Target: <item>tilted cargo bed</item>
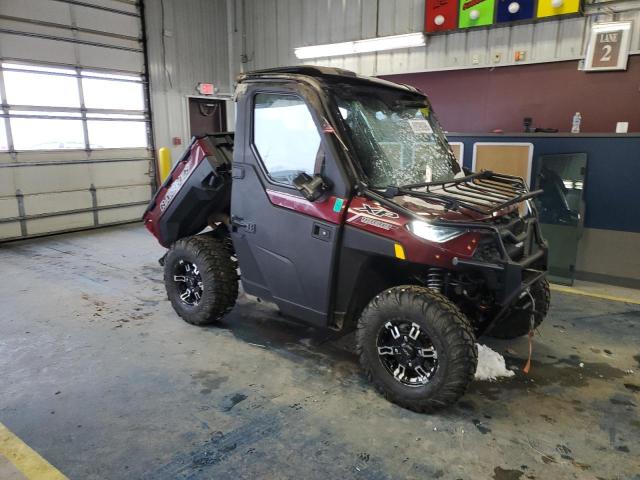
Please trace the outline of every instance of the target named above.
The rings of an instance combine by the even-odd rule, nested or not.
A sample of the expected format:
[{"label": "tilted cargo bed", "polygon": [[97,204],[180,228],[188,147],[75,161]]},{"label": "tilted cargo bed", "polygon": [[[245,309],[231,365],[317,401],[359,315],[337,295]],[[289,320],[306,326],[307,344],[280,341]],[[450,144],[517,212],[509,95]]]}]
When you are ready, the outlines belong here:
[{"label": "tilted cargo bed", "polygon": [[198,137],[194,137],[182,157],[177,161],[168,177],[156,192],[143,216],[145,226],[163,246],[168,247],[178,239],[198,233],[207,227],[209,218],[213,216],[219,218],[229,213],[231,190],[231,175],[234,133],[219,133]]}]

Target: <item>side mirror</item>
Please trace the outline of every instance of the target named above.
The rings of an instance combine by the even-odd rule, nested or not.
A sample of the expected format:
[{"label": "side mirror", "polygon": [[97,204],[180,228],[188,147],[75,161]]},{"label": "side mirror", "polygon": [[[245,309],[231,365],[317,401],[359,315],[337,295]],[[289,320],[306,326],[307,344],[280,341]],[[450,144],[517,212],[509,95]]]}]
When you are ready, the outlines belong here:
[{"label": "side mirror", "polygon": [[293,183],[297,190],[301,192],[306,199],[313,202],[320,198],[331,186],[324,180],[320,174],[316,174],[312,177],[304,172],[302,172],[294,178]]}]

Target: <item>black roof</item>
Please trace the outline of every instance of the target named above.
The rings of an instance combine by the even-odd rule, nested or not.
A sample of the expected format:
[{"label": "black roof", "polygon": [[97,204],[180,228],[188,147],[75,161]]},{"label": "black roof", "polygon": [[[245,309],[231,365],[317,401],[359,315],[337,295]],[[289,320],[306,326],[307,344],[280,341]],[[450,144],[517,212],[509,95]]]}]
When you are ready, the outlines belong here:
[{"label": "black roof", "polygon": [[421,94],[422,92],[411,86],[400,84],[377,78],[359,75],[355,72],[344,69],[329,67],[310,65],[301,65],[297,66],[280,67],[252,71],[243,73],[238,76],[238,81],[241,82],[248,79],[277,77],[288,76],[307,76],[332,81],[339,81],[347,83],[364,84],[373,84],[377,86],[383,86]]}]

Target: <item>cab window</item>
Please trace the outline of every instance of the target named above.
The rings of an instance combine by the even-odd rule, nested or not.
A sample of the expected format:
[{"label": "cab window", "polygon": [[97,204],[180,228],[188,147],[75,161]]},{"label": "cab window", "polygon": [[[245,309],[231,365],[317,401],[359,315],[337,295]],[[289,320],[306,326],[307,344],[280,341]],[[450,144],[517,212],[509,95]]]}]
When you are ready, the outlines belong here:
[{"label": "cab window", "polygon": [[255,96],[253,115],[253,142],[262,163],[269,177],[276,182],[292,185],[295,177],[302,172],[313,175],[319,154],[321,139],[308,107],[302,99],[296,95],[275,93],[260,93]]}]

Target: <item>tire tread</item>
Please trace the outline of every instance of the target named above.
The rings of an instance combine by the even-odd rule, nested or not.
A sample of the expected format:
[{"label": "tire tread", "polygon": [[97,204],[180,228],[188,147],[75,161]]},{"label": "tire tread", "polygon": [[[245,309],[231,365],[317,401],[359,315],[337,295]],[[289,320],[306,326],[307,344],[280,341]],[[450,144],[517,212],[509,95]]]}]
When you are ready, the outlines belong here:
[{"label": "tire tread", "polygon": [[187,322],[196,325],[207,325],[217,322],[233,308],[238,296],[238,285],[237,262],[233,257],[232,245],[224,239],[205,234],[193,236],[178,240],[170,249],[167,260],[170,260],[169,256],[183,250],[188,252],[200,260],[198,267],[205,282],[207,278],[213,279],[213,295],[204,295],[197,309],[191,312],[185,312],[179,299],[171,293],[168,287],[168,282],[172,282],[171,261],[166,261],[164,278],[168,296],[175,311]]},{"label": "tire tread", "polygon": [[[377,295],[363,311],[358,321],[356,333],[356,351],[360,358],[360,362],[366,376],[374,386],[386,399],[403,407],[421,413],[428,413],[454,403],[464,394],[468,385],[473,379],[477,364],[477,351],[473,329],[464,314],[442,294],[421,286],[406,285],[391,288]],[[441,329],[441,334],[452,352],[457,352],[449,357],[447,377],[435,394],[427,398],[418,399],[404,398],[390,389],[374,375],[373,369],[363,352],[364,348],[365,335],[369,327],[372,315],[384,304],[392,302],[400,307],[407,303],[419,309],[425,318]]]}]

